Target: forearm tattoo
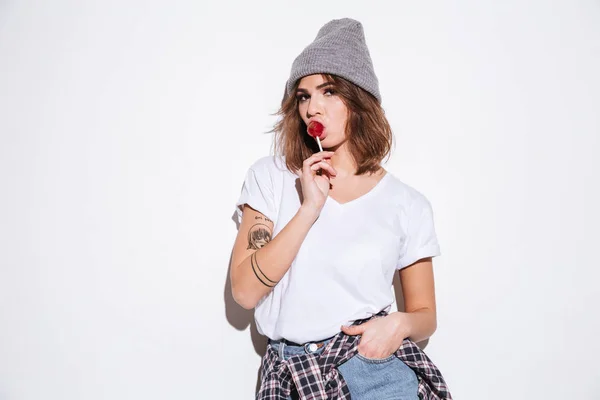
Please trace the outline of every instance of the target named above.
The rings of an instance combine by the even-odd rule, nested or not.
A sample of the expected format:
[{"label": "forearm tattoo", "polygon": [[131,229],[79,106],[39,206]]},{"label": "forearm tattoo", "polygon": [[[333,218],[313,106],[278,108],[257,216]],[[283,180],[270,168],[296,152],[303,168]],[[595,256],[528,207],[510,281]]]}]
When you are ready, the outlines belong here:
[{"label": "forearm tattoo", "polygon": [[[251,265],[254,273],[258,280],[264,285],[268,287],[274,287],[277,282],[272,280],[268,278],[260,268],[257,261],[256,256],[256,252],[254,252],[251,257]],[[259,276],[258,272],[260,272],[264,278],[264,279]]]},{"label": "forearm tattoo", "polygon": [[[271,241],[271,232],[269,226],[259,222],[251,227],[248,234],[248,250],[257,250],[265,246],[269,242]],[[251,264],[253,272],[259,281],[264,285],[268,287],[274,287],[277,282],[269,279],[259,267],[256,257],[256,251],[251,256]],[[273,222],[266,217],[256,216],[254,220],[265,220],[269,222]]]}]

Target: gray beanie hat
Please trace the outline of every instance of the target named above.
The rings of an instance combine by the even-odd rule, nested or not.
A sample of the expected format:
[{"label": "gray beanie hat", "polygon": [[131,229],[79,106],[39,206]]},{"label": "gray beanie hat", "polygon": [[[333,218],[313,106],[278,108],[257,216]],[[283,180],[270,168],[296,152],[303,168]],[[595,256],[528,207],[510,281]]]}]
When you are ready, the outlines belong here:
[{"label": "gray beanie hat", "polygon": [[293,94],[292,90],[297,80],[305,76],[320,73],[327,73],[339,76],[355,84],[373,95],[381,104],[381,96],[379,92],[378,80],[375,74],[369,51],[367,47],[361,22],[348,18],[330,20],[320,29],[314,41],[303,50],[293,63],[290,76],[286,84],[286,92],[288,96]]}]

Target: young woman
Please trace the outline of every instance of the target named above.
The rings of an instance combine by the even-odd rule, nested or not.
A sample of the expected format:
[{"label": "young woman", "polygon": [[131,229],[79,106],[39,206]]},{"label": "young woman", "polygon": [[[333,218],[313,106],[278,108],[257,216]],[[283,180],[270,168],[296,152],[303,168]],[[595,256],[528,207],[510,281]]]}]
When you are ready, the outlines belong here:
[{"label": "young woman", "polygon": [[[392,131],[382,109],[378,84],[360,22],[346,18],[328,22],[319,31],[315,39],[294,61],[280,111],[281,119],[275,127],[276,155],[260,158],[248,170],[237,206],[240,225],[233,252],[230,280],[234,299],[244,308],[254,309],[258,331],[269,338],[267,352],[263,358],[258,399],[415,399],[419,398],[450,399],[450,394],[441,373],[415,344],[431,336],[437,327],[432,258],[440,254],[430,204],[424,196],[386,171],[380,163],[392,150]],[[406,311],[389,313],[393,298],[392,279],[399,269]],[[320,125],[323,131],[317,143],[307,128]]]}]

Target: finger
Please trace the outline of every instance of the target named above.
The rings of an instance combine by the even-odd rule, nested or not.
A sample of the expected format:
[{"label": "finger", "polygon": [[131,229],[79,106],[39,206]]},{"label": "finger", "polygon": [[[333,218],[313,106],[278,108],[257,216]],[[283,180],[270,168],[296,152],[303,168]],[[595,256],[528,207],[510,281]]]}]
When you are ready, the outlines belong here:
[{"label": "finger", "polygon": [[302,170],[303,174],[310,175],[311,169],[310,171],[310,166],[317,162],[318,162],[324,159],[329,158],[333,155],[334,152],[327,151],[323,151],[323,152],[316,153],[311,156],[303,161],[303,163]]},{"label": "finger", "polygon": [[312,156],[303,161],[302,168],[302,175],[306,176],[310,176],[311,175],[311,171],[310,167],[312,163]]},{"label": "finger", "polygon": [[310,164],[320,161],[324,159],[328,159],[332,157],[334,154],[334,152],[328,151],[322,151],[313,154],[306,160],[310,160]]},{"label": "finger", "polygon": [[319,152],[321,153],[316,153],[307,158],[303,161],[302,168],[303,172],[308,172],[311,165],[323,159],[325,155],[323,154],[326,152]]},{"label": "finger", "polygon": [[315,171],[319,169],[322,169],[327,171],[331,175],[337,175],[337,172],[331,165],[324,161],[319,161],[321,162],[316,163],[311,166],[311,170]]},{"label": "finger", "polygon": [[307,163],[307,161],[306,159],[303,163],[301,171],[301,177],[306,176],[308,176],[310,172],[310,164]]},{"label": "finger", "polygon": [[341,327],[341,330],[346,334],[351,336],[360,334],[364,333],[365,328],[363,323],[362,325],[344,326]]}]

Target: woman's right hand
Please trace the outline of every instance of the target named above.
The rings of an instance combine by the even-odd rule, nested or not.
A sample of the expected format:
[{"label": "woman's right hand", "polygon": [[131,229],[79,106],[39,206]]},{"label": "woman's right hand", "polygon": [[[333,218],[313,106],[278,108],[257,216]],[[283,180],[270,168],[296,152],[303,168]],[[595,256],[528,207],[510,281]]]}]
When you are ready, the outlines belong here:
[{"label": "woman's right hand", "polygon": [[[330,188],[330,182],[329,177],[337,175],[337,172],[327,161],[333,156],[334,152],[328,151],[323,151],[312,155],[303,162],[303,167],[300,175],[303,197],[303,201],[302,206],[306,207],[319,214],[324,205]],[[322,175],[317,175],[317,170],[322,170]]]}]

